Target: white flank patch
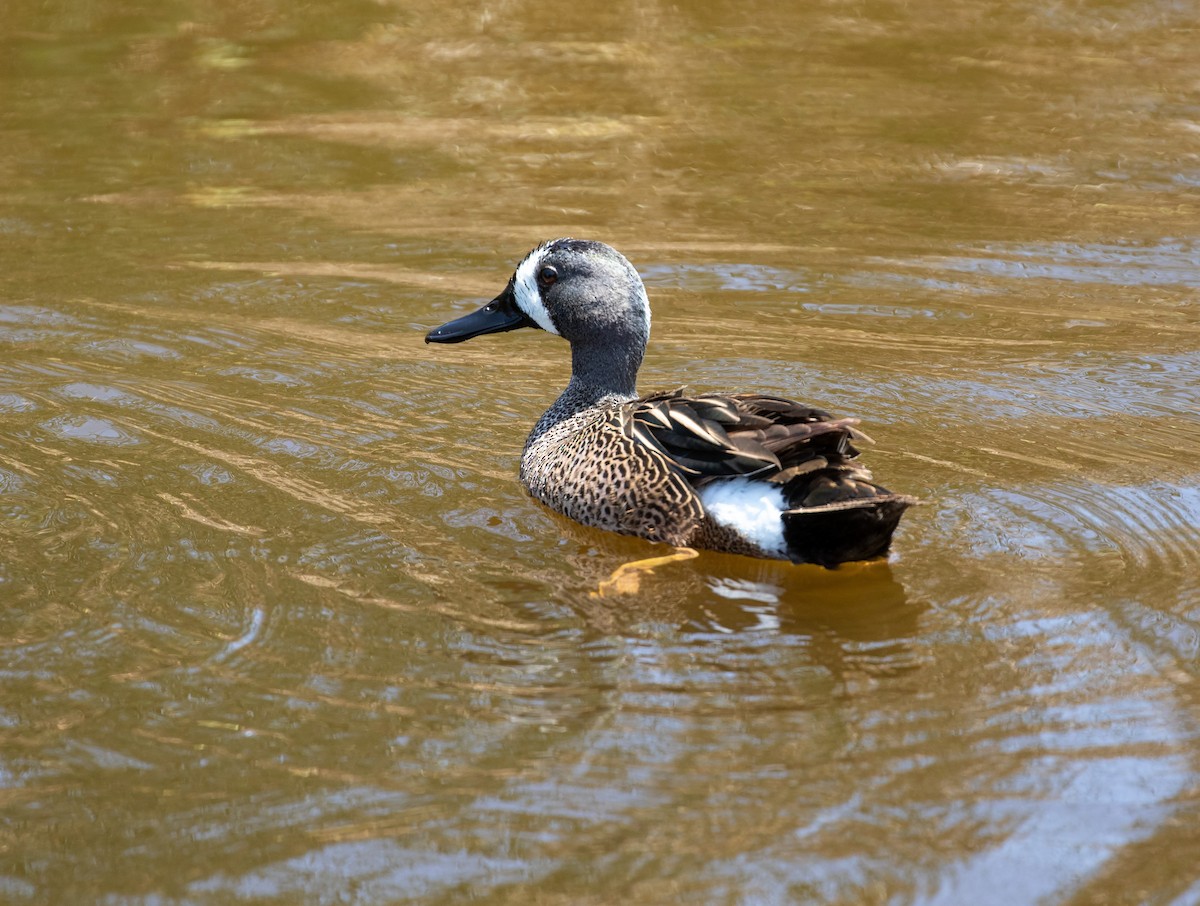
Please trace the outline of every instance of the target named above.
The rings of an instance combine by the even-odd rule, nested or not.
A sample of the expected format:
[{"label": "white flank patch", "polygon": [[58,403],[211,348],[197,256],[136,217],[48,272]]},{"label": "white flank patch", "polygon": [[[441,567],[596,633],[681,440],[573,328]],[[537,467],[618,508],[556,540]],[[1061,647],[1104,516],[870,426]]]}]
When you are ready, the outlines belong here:
[{"label": "white flank patch", "polygon": [[700,490],[701,501],[706,511],[718,522],[733,529],[766,552],[782,557],[787,555],[781,515],[785,508],[785,501],[781,490],[764,482],[746,478],[734,478],[712,482]]},{"label": "white flank patch", "polygon": [[537,274],[542,266],[544,247],[538,247],[525,258],[517,268],[514,283],[514,292],[517,304],[521,310],[544,330],[555,335],[560,335],[542,301],[537,282]]}]

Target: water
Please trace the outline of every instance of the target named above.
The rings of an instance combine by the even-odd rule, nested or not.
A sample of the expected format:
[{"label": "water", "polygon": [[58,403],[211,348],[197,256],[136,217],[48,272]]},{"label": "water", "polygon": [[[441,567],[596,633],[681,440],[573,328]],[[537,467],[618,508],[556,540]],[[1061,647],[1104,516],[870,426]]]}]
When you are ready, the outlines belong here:
[{"label": "water", "polygon": [[[1195,3],[662,5],[328,3],[13,3],[0,32],[0,898],[13,903],[456,902],[1200,903],[1197,652],[1200,647],[1200,418],[1197,414],[1200,77]],[[660,550],[572,525],[531,503],[514,479],[524,435],[567,377],[566,347],[532,331],[426,348],[423,331],[491,298],[534,243],[562,234],[607,240],[645,273],[656,317],[642,388],[689,386],[783,393],[859,419],[877,442],[866,454],[883,484],[929,501],[906,516],[890,562],[828,571],[711,554],[660,568],[627,596],[593,595],[617,566]]]}]

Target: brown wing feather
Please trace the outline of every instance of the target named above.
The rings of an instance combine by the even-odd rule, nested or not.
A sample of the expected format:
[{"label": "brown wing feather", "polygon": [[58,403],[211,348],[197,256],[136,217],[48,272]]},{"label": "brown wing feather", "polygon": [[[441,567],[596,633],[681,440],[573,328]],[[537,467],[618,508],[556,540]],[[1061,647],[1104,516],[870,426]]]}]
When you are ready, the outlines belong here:
[{"label": "brown wing feather", "polygon": [[687,476],[690,482],[696,485],[713,478],[746,475],[773,474],[781,469],[779,457],[762,443],[745,435],[740,408],[732,398],[713,396],[687,397],[679,390],[646,397],[631,404],[625,413],[624,428],[629,436],[656,451]]},{"label": "brown wing feather", "polygon": [[834,419],[826,412],[781,398],[752,394],[684,396],[682,389],[648,396],[630,405],[626,412],[625,429],[629,436],[656,451],[687,475],[693,485],[717,478],[752,475],[769,480],[785,481],[812,470],[839,466],[858,454],[849,441],[867,439],[853,428],[854,419]]}]

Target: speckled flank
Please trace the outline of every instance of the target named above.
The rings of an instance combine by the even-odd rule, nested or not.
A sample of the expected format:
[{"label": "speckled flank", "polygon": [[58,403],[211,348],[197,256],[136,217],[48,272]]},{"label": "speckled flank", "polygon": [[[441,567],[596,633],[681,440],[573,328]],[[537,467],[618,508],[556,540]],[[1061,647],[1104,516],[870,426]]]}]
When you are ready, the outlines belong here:
[{"label": "speckled flank", "polygon": [[684,477],[664,458],[631,438],[622,428],[624,401],[617,400],[585,407],[573,412],[573,400],[565,394],[537,425],[528,440],[521,461],[521,479],[530,492],[548,506],[581,523],[677,545],[688,545],[704,514],[702,504]]}]

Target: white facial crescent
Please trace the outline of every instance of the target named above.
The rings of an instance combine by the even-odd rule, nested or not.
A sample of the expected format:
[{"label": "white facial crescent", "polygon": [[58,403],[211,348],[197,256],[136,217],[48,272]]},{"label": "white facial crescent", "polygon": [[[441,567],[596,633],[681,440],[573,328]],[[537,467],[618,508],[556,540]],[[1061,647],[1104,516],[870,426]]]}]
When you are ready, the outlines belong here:
[{"label": "white facial crescent", "polygon": [[532,251],[521,263],[516,270],[514,284],[514,294],[518,307],[540,327],[550,333],[560,336],[541,298],[537,282],[537,274],[541,268],[546,249],[543,245]]}]

